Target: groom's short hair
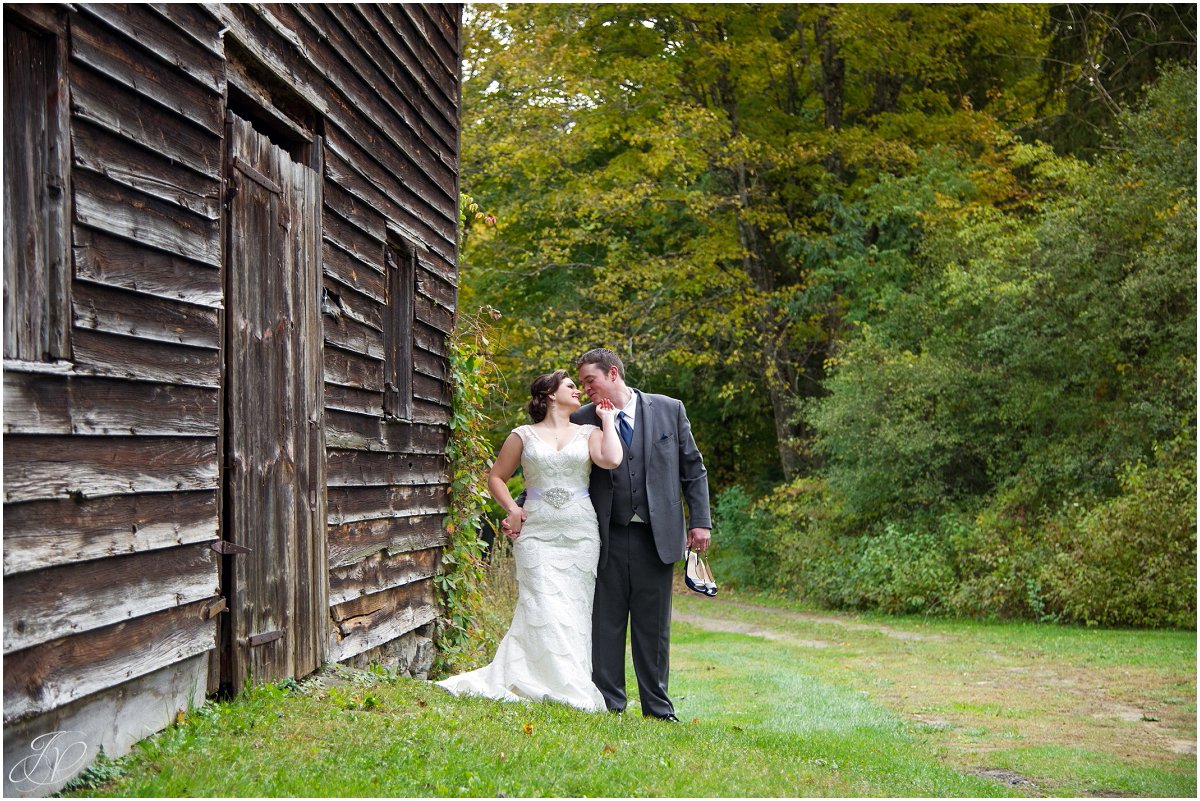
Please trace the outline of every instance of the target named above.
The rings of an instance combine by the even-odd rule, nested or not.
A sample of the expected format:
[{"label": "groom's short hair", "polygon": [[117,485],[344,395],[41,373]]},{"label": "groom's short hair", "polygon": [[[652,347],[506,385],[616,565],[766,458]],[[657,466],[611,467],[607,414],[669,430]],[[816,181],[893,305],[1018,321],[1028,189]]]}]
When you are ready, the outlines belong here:
[{"label": "groom's short hair", "polygon": [[597,366],[606,374],[615,366],[621,379],[624,380],[625,370],[622,360],[611,350],[604,348],[596,348],[586,352],[576,360],[576,370],[587,364],[593,364]]}]

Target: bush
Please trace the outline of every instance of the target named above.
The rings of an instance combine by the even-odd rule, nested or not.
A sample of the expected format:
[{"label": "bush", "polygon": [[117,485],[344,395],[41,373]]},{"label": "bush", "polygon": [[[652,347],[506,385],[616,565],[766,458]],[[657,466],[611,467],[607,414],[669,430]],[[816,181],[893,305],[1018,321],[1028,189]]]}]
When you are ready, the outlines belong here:
[{"label": "bush", "polygon": [[771,571],[766,547],[767,540],[760,529],[760,523],[751,512],[752,499],[744,489],[735,485],[718,494],[713,503],[713,521],[717,534],[713,541],[713,555],[720,558],[720,581],[736,586],[761,586],[770,580]]},{"label": "bush", "polygon": [[1058,544],[1059,550],[1044,570],[1049,597],[1064,619],[1088,624],[1196,628],[1196,525],[1195,502],[1196,470],[1194,441],[1190,437],[1177,440],[1168,447],[1158,449],[1153,464],[1139,462],[1129,467],[1121,477],[1121,493],[1079,517],[1075,525],[1063,529],[1070,539]]},{"label": "bush", "polygon": [[863,538],[855,570],[851,577],[852,585],[860,590],[863,606],[895,614],[934,612],[943,607],[945,598],[952,590],[955,580],[949,551],[936,533],[903,530],[889,523],[881,534]]}]

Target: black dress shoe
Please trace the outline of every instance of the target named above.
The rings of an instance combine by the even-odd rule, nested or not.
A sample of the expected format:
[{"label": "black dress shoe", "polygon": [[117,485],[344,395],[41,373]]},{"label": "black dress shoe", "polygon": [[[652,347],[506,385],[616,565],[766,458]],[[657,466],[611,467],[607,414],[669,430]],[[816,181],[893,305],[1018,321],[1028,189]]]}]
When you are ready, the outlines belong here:
[{"label": "black dress shoe", "polygon": [[665,715],[658,715],[652,716],[657,719],[665,722],[676,723],[680,723],[680,721],[673,712]]}]

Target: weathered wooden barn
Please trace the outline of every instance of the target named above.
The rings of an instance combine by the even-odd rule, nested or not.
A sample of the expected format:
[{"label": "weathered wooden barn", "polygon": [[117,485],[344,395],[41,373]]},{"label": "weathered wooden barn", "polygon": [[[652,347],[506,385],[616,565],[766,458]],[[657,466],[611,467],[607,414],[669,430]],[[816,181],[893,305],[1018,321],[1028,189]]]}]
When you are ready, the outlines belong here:
[{"label": "weathered wooden barn", "polygon": [[[4,414],[3,627],[5,795],[50,793],[102,748],[117,755],[214,690],[309,673],[327,661],[382,661],[419,676],[430,664],[434,593],[448,494],[447,462],[451,393],[446,355],[456,301],[461,7],[437,4],[80,4],[4,6]],[[50,765],[41,735],[57,733],[58,764]],[[87,758],[68,766],[80,742]]]}]

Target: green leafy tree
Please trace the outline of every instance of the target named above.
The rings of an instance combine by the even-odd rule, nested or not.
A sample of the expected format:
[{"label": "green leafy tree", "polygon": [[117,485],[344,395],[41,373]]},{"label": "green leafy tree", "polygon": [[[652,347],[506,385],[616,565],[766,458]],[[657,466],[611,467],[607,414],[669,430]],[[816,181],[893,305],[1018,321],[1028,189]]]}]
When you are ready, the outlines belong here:
[{"label": "green leafy tree", "polygon": [[[918,165],[920,150],[937,144],[980,171],[994,168],[999,115],[1016,121],[1036,91],[1045,9],[1038,6],[918,6],[564,5],[477,6],[469,23],[465,87],[465,168],[471,191],[504,220],[493,233],[472,242],[470,282],[485,300],[505,310],[514,365],[563,363],[586,347],[606,343],[627,356],[637,379],[665,391],[660,379],[685,379],[720,397],[735,397],[753,413],[695,421],[702,440],[717,440],[716,457],[738,438],[777,447],[779,467],[788,475],[814,467],[803,422],[793,414],[797,400],[820,395],[831,350],[859,309],[882,303],[906,275],[877,260],[879,226],[863,222],[861,206],[880,177],[907,174]],[[764,414],[774,424],[767,432],[751,424]],[[983,191],[1006,192],[1000,177]]]}]

